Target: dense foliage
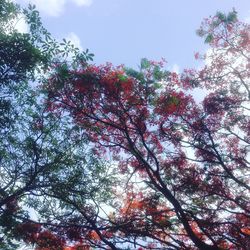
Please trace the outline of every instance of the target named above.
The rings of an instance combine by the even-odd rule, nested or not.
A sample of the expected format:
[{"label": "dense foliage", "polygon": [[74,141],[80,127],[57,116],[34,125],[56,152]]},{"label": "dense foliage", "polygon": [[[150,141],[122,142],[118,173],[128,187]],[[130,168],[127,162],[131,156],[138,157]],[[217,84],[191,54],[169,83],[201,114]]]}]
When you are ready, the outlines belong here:
[{"label": "dense foliage", "polygon": [[[41,92],[37,86],[39,82],[45,80],[48,73],[58,62],[65,62],[70,57],[72,64],[77,62],[82,63],[90,59],[92,55],[87,52],[81,52],[65,40],[60,45],[55,41],[42,25],[37,11],[31,5],[28,9],[22,10],[16,5],[8,1],[1,1],[0,16],[1,27],[0,38],[0,164],[0,249],[18,249],[19,243],[37,243],[37,238],[32,239],[30,230],[34,232],[39,229],[43,238],[51,232],[42,227],[43,223],[50,224],[49,219],[50,214],[60,210],[61,215],[65,213],[64,219],[67,220],[68,210],[56,197],[61,197],[65,199],[69,199],[73,190],[77,189],[78,195],[84,204],[95,198],[102,197],[99,201],[107,200],[109,187],[103,188],[111,185],[107,177],[112,172],[108,172],[107,164],[101,164],[99,160],[92,156],[91,151],[85,147],[86,137],[77,135],[69,119],[58,117],[51,113],[47,112]],[[15,25],[20,15],[27,20],[30,29],[30,33],[20,33],[15,29]],[[98,191],[102,188],[106,192]],[[75,184],[80,182],[82,186]]]},{"label": "dense foliage", "polygon": [[[250,104],[249,75],[250,25],[239,22],[235,11],[225,15],[219,12],[213,18],[205,19],[197,33],[210,45],[206,55],[195,54],[197,58],[204,60],[204,67],[199,70],[187,69],[180,75],[164,70],[165,61],[157,62],[142,59],[139,71],[121,66],[115,67],[110,64],[98,66],[87,63],[92,56],[88,51],[81,53],[66,41],[59,45],[42,26],[38,14],[34,8],[23,11],[31,28],[29,34],[9,33],[2,31],[0,43],[6,42],[9,47],[0,47],[0,66],[2,79],[1,90],[1,102],[9,103],[0,106],[6,116],[0,119],[1,137],[0,147],[1,159],[0,218],[1,248],[15,249],[17,242],[33,245],[37,250],[123,249],[250,249],[249,184]],[[8,10],[15,13],[19,9],[6,0],[5,5]],[[11,62],[18,56],[26,62],[19,65]],[[197,100],[197,91],[205,97],[201,102]],[[34,86],[38,81],[39,87],[34,92]],[[2,11],[1,16],[9,23]],[[19,50],[23,46],[28,49]],[[22,45],[16,47],[17,42]]]}]

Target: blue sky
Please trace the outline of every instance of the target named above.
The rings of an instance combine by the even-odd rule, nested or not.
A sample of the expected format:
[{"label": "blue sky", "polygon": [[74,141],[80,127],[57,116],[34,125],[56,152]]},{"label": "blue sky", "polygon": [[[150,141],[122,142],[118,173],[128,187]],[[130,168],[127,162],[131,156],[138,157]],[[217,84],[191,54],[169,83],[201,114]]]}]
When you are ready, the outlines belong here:
[{"label": "blue sky", "polygon": [[182,68],[197,66],[198,62],[194,60],[194,52],[199,51],[205,51],[206,47],[203,43],[202,39],[196,36],[195,31],[199,26],[203,18],[215,14],[217,10],[228,12],[234,7],[238,12],[241,20],[250,22],[250,1],[246,0],[133,0],[30,0],[17,0],[17,2],[24,5],[28,2],[35,3],[40,11],[44,25],[56,38],[60,39],[64,37],[70,39],[77,45],[84,49],[89,48],[95,55],[94,61],[97,65],[108,61],[116,65],[123,64],[133,67],[137,67],[141,58],[146,57],[153,60],[158,60],[163,57],[168,61],[168,67],[177,71]]}]

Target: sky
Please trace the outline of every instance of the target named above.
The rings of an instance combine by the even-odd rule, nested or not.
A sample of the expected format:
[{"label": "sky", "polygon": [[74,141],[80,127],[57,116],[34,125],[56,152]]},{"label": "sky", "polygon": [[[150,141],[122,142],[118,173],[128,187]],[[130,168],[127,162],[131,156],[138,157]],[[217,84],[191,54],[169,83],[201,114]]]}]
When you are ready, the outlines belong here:
[{"label": "sky", "polygon": [[227,12],[235,8],[239,15],[240,19],[246,22],[250,22],[250,0],[15,0],[23,6],[30,2],[36,5],[41,14],[44,25],[52,34],[55,38],[59,39],[66,38],[70,40],[77,46],[85,50],[87,47],[91,52],[95,54],[94,63],[98,64],[102,64],[106,62],[111,62],[115,65],[125,64],[127,66],[136,68],[139,64],[141,58],[147,58],[151,60],[159,60],[164,57],[167,61],[168,69],[179,72],[185,68],[197,67],[200,64],[194,58],[194,52],[203,52],[207,49],[201,38],[197,36],[195,32],[199,26],[203,18],[213,15],[218,11]]}]

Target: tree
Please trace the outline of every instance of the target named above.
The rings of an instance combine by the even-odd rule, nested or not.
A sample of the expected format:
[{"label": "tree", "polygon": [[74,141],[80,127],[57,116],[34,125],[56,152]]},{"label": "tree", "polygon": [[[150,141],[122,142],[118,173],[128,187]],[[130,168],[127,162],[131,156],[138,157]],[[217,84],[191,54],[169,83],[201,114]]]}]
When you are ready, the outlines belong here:
[{"label": "tree", "polygon": [[[99,155],[111,154],[119,172],[128,187],[125,191],[117,189],[116,194],[118,203],[113,205],[114,212],[106,217],[105,226],[94,228],[93,234],[88,237],[101,248],[123,249],[129,246],[139,249],[200,249],[204,250],[215,249],[250,249],[249,192],[249,123],[249,43],[250,25],[239,22],[235,10],[227,15],[218,12],[214,17],[205,20],[198,32],[211,47],[205,57],[206,64],[202,70],[186,70],[180,75],[165,71],[160,63],[143,59],[139,71],[110,65],[98,66],[84,64],[73,70],[68,64],[64,64],[64,77],[54,73],[43,87],[47,91],[48,111],[69,115],[77,126],[87,134],[89,140],[94,144]],[[201,103],[196,101],[194,94],[199,87],[207,94]]]},{"label": "tree", "polygon": [[[76,139],[75,129],[67,118],[63,118],[47,112],[42,93],[35,85],[45,79],[48,72],[57,63],[63,63],[70,59],[73,66],[79,63],[83,64],[92,59],[92,55],[88,51],[81,52],[65,40],[60,44],[56,42],[41,24],[39,14],[32,5],[27,9],[23,9],[9,1],[2,1],[0,8],[0,108],[1,115],[0,120],[0,205],[0,249],[16,249],[20,243],[37,243],[37,247],[48,247],[49,235],[54,242],[49,242],[49,247],[63,248],[65,244],[63,238],[51,232],[50,227],[53,227],[53,222],[42,218],[48,218],[53,214],[56,206],[64,216],[64,221],[76,220],[79,216],[72,212],[73,208],[69,211],[70,203],[67,208],[63,203],[63,198],[67,200],[74,199],[82,200],[82,207],[87,205],[93,200],[105,201],[109,195],[107,186],[111,186],[109,179],[107,165],[101,164],[99,160],[92,156],[91,150],[86,148],[86,139],[84,134]],[[20,34],[15,28],[16,19],[20,14],[26,19],[30,29],[30,33]],[[71,195],[77,186],[77,195]],[[60,74],[63,75],[63,68],[60,66]],[[94,183],[89,180],[95,179]],[[100,187],[104,190],[99,192]]]}]

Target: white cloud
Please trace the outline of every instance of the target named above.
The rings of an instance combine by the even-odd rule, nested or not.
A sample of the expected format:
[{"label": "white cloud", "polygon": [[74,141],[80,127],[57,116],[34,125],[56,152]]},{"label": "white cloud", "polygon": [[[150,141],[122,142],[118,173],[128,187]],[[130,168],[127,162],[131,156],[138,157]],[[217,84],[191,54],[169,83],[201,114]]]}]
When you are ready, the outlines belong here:
[{"label": "white cloud", "polygon": [[12,21],[13,21],[13,26],[11,23],[11,26],[6,28],[6,29],[3,30],[8,34],[9,34],[15,30],[20,33],[29,33],[29,27],[25,20],[25,16],[23,14],[19,14],[19,15],[15,17]]},{"label": "white cloud", "polygon": [[172,66],[172,70],[170,70],[178,74],[180,73],[180,69],[179,65],[175,64]]},{"label": "white cloud", "polygon": [[73,45],[81,50],[82,50],[81,42],[79,38],[74,32],[70,32],[66,37],[66,40],[72,41],[71,42]]},{"label": "white cloud", "polygon": [[78,6],[89,6],[92,4],[93,0],[17,0],[17,2],[22,2],[35,4],[38,10],[46,14],[47,15],[56,17],[59,16],[63,13],[65,9],[65,5],[68,3],[72,3]]},{"label": "white cloud", "polygon": [[29,32],[29,28],[26,22],[25,23],[25,19],[23,15],[19,15],[16,19],[15,29],[19,32],[22,33],[27,33]]},{"label": "white cloud", "polygon": [[72,2],[73,2],[78,6],[90,6],[91,5],[93,1],[91,0],[72,0]]}]

